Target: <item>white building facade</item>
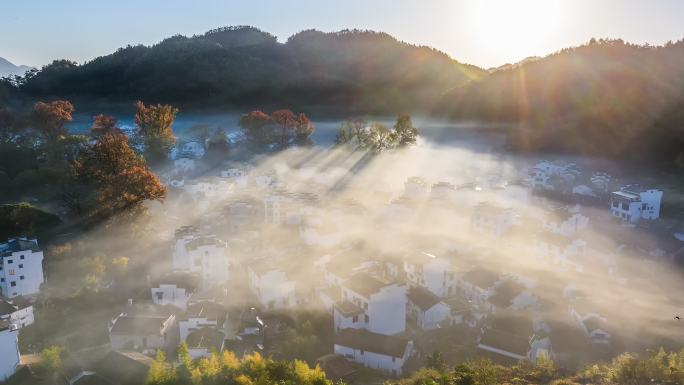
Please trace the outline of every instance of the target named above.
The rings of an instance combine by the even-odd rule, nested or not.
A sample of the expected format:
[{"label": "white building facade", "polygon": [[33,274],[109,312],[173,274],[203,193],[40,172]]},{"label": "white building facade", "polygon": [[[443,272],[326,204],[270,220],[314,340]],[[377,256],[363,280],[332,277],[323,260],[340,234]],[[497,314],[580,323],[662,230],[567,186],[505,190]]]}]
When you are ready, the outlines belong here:
[{"label": "white building facade", "polygon": [[18,296],[31,296],[39,293],[41,285],[44,283],[43,263],[43,252],[39,249],[38,244],[36,239],[19,238],[14,238],[5,243],[0,244],[0,295],[7,298],[12,298]]}]

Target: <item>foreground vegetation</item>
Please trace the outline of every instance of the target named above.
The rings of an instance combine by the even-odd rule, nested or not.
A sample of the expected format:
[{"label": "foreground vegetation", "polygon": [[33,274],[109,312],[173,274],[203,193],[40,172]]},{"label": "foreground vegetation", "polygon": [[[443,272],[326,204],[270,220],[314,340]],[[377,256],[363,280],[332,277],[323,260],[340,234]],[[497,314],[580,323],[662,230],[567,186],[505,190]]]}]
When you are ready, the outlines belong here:
[{"label": "foreground vegetation", "polygon": [[[510,366],[497,365],[488,360],[470,361],[448,369],[437,353],[428,358],[427,367],[404,379],[387,381],[388,384],[407,385],[494,385],[505,384],[516,385],[531,384],[567,385],[580,384],[611,385],[637,385],[650,384],[673,385],[684,384],[684,351],[667,353],[663,349],[642,356],[631,353],[623,353],[608,363],[596,363],[574,373],[566,373],[556,368],[553,361],[541,358],[536,364],[526,363]],[[163,354],[159,353],[150,371],[147,383],[156,385],[173,384],[267,384],[273,383],[292,384],[331,384],[319,367],[312,368],[302,361],[277,361],[262,357],[257,353],[238,359],[232,352],[224,352],[192,362],[187,352],[187,347],[181,345],[178,364],[171,365]]]}]

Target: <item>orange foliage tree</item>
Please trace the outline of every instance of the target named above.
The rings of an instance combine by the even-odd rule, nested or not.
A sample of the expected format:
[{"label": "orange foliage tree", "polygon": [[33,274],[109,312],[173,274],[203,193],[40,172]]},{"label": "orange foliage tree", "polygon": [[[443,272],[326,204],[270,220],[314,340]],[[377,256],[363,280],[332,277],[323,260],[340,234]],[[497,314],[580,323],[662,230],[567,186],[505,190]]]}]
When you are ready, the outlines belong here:
[{"label": "orange foliage tree", "polygon": [[88,185],[93,186],[96,192],[97,213],[106,216],[119,213],[140,213],[144,200],[162,200],[166,194],[166,188],[149,169],[144,158],[139,155],[131,148],[125,135],[108,133],[100,136],[94,144],[83,153],[73,166],[73,170],[78,179]]},{"label": "orange foliage tree", "polygon": [[55,142],[61,137],[67,135],[67,131],[65,124],[72,121],[72,115],[74,111],[74,107],[69,101],[61,100],[57,100],[49,103],[39,102],[34,105],[31,117],[33,123],[43,137],[49,142]]},{"label": "orange foliage tree", "polygon": [[138,135],[142,138],[145,148],[146,158],[151,161],[159,161],[166,158],[170,149],[175,143],[176,139],[172,129],[172,125],[175,119],[178,109],[168,105],[161,105],[161,104],[146,106],[141,100],[136,103],[137,110],[135,117],[135,122],[138,128]]}]

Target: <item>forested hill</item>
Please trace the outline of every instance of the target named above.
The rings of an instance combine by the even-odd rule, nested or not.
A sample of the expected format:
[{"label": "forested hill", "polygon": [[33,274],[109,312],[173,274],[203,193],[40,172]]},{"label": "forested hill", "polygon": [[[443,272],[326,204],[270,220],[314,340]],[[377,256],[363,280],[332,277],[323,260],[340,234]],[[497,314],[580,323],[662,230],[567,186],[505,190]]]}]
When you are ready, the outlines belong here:
[{"label": "forested hill", "polygon": [[506,67],[445,95],[441,108],[453,117],[516,122],[521,126],[511,132],[511,146],[523,150],[566,151],[651,161],[676,162],[684,167],[684,40],[658,47],[633,45],[620,40],[593,40],[583,46],[566,49],[549,56]]},{"label": "forested hill", "polygon": [[282,105],[285,99],[289,107],[308,106],[327,106],[347,110],[362,109],[366,111],[393,112],[398,110],[427,108],[436,104],[442,94],[487,73],[480,68],[459,63],[440,51],[403,43],[386,34],[366,31],[346,31],[327,33],[311,30],[291,36],[286,43],[278,43],[274,36],[252,27],[230,27],[215,30],[194,37],[174,36],[152,46],[129,46],[81,65],[65,61],[55,61],[26,81],[21,88],[22,93],[33,98],[64,98],[74,100],[134,101],[140,99],[152,102],[166,102],[183,106],[214,107],[255,107],[273,104]]}]

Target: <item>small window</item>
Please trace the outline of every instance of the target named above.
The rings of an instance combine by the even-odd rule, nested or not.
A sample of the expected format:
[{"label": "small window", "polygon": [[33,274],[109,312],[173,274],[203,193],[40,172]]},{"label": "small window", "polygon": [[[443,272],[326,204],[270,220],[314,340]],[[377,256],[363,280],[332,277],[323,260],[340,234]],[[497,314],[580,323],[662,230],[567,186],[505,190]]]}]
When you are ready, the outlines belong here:
[{"label": "small window", "polygon": [[8,259],[8,262],[6,263],[11,264],[13,263],[13,260],[12,259]]},{"label": "small window", "polygon": [[365,322],[368,323],[369,321],[369,315],[365,315]]},{"label": "small window", "polygon": [[358,320],[358,316],[355,315],[355,317],[354,315],[352,320],[355,324]]},{"label": "small window", "polygon": [[11,287],[16,287],[16,281],[12,281],[11,283]]},{"label": "small window", "polygon": [[25,258],[24,254],[23,256],[22,254],[20,257],[21,260],[24,260]]},{"label": "small window", "polygon": [[5,282],[5,278],[0,278],[0,282]]},{"label": "small window", "polygon": [[19,268],[23,268],[23,264],[19,264],[18,267]]},{"label": "small window", "polygon": [[392,361],[393,363],[397,360],[396,359],[395,357],[392,357]]},{"label": "small window", "polygon": [[25,277],[22,275],[21,277],[20,275],[20,280],[24,280]]}]

